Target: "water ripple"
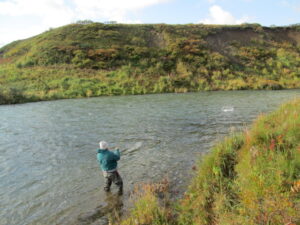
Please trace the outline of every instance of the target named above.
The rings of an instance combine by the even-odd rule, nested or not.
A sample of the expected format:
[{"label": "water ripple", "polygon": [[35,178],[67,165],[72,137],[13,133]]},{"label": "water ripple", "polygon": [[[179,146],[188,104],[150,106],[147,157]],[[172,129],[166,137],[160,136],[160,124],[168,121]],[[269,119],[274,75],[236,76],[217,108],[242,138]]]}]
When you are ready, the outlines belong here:
[{"label": "water ripple", "polygon": [[260,113],[272,110],[282,102],[299,95],[299,90],[278,92],[270,91],[221,92],[133,96],[109,97],[34,103],[0,107],[0,199],[0,225],[29,224],[76,224],[80,215],[86,215],[87,220],[91,219],[105,200],[102,190],[103,178],[96,160],[96,149],[100,140],[107,140],[112,148],[120,148],[122,156],[119,167],[125,183],[126,191],[130,190],[136,182],[153,180],[168,174],[181,191],[191,175],[190,170],[196,159],[202,154],[206,153],[215,142],[223,137],[234,129],[242,129],[248,124]]}]

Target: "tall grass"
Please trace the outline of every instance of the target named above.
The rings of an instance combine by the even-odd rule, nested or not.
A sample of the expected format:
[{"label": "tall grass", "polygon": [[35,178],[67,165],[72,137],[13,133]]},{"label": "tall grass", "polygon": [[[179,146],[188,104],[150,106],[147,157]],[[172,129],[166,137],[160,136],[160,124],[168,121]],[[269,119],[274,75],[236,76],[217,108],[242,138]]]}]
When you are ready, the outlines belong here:
[{"label": "tall grass", "polygon": [[[135,195],[134,195],[137,199],[135,203],[135,207],[131,210],[130,215],[128,218],[122,221],[118,221],[117,224],[124,225],[142,224],[165,225],[170,224],[172,220],[172,214],[168,205],[168,192],[167,194],[169,182],[165,178],[161,183],[151,184],[141,184],[135,188]],[[159,195],[162,197],[158,198],[158,196]]]}]

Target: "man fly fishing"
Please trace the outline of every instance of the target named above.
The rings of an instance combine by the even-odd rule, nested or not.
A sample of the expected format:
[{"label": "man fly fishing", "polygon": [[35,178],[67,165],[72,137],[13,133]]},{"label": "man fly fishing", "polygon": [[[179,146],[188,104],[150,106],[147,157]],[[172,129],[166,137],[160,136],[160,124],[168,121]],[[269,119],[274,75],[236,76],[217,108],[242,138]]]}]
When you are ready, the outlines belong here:
[{"label": "man fly fishing", "polygon": [[109,192],[112,183],[116,184],[118,187],[118,194],[121,195],[123,194],[123,183],[122,179],[117,170],[117,161],[120,160],[120,154],[119,149],[112,151],[108,149],[108,145],[106,141],[102,141],[98,144],[100,145],[100,149],[97,150],[97,160],[99,161],[101,170],[103,171],[103,173],[105,180],[104,192]]}]

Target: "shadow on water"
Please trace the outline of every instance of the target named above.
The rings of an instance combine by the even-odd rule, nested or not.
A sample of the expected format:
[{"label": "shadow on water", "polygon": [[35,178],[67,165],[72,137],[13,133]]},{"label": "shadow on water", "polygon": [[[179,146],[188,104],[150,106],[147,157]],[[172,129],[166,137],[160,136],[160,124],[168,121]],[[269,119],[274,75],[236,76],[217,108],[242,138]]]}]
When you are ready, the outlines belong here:
[{"label": "shadow on water", "polygon": [[110,192],[105,195],[104,203],[103,203],[97,207],[92,211],[86,213],[79,216],[77,222],[74,224],[87,225],[91,225],[95,224],[100,225],[114,224],[117,221],[119,221],[122,215],[123,211],[123,197],[116,193],[112,193]]}]

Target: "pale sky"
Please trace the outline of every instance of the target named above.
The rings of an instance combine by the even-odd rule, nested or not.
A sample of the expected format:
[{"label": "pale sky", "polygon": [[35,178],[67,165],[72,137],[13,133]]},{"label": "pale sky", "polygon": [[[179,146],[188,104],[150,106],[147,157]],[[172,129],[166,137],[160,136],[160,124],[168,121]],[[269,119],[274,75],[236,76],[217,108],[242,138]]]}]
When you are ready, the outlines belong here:
[{"label": "pale sky", "polygon": [[40,33],[49,29],[72,23],[78,20],[92,20],[96,22],[113,21],[124,23],[156,23],[179,24],[195,23],[214,24],[224,24],[259,23],[266,26],[275,25],[279,26],[300,23],[300,0],[0,0],[0,47],[15,40],[23,39]]}]

